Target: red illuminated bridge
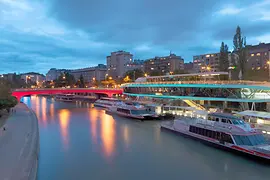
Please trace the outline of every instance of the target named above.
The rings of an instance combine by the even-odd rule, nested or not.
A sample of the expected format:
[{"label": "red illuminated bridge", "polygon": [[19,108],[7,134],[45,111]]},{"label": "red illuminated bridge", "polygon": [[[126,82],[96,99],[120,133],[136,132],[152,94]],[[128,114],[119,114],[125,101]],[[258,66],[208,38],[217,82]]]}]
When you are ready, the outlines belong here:
[{"label": "red illuminated bridge", "polygon": [[46,89],[17,89],[12,92],[12,96],[16,97],[18,101],[24,96],[34,95],[45,94],[63,94],[80,93],[93,93],[103,95],[108,95],[106,96],[111,97],[115,94],[122,94],[124,90],[120,89],[98,88],[48,88]]}]

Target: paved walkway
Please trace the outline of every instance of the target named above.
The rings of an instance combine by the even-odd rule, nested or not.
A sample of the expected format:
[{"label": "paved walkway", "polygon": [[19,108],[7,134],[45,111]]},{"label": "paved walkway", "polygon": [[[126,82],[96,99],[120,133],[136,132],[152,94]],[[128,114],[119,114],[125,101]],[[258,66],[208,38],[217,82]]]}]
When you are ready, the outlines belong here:
[{"label": "paved walkway", "polygon": [[[4,126],[0,129],[0,180],[34,180],[36,175],[37,165],[37,161],[39,149],[39,145],[38,124],[35,114],[30,110],[29,110],[25,104],[19,103],[15,108],[17,113],[12,113]],[[4,132],[3,127],[7,128]]]}]

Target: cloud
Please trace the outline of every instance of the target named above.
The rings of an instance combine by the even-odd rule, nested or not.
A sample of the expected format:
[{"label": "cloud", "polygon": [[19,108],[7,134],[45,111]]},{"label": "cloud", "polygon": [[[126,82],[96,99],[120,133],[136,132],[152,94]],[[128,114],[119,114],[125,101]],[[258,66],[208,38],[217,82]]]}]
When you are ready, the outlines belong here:
[{"label": "cloud", "polygon": [[0,72],[21,71],[31,71],[35,69],[45,74],[50,67],[63,68],[73,68],[94,65],[98,63],[105,63],[106,57],[110,52],[120,50],[130,51],[136,59],[146,59],[156,56],[163,56],[168,55],[170,51],[181,56],[189,62],[194,55],[218,52],[222,40],[232,48],[232,41],[236,26],[240,26],[249,43],[257,43],[268,39],[268,29],[270,28],[269,17],[270,0],[233,0],[223,1],[209,0],[205,1],[197,0],[182,1],[178,0],[157,1],[153,0],[138,0],[134,1],[128,0],[102,0],[96,1],[90,0],[0,0]]},{"label": "cloud", "polygon": [[238,14],[242,11],[244,10],[240,8],[230,7],[226,7],[217,12],[222,15],[234,15]]}]

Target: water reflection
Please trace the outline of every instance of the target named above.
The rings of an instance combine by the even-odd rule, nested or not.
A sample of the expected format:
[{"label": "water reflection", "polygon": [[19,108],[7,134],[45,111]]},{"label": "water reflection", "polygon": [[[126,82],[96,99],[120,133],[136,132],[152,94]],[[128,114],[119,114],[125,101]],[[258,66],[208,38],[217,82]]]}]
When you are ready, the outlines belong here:
[{"label": "water reflection", "polygon": [[55,109],[54,104],[55,103],[51,103],[50,106],[50,114],[51,118],[54,118]]},{"label": "water reflection", "polygon": [[97,109],[92,109],[88,112],[90,124],[90,136],[91,136],[93,141],[95,142],[93,143],[97,143],[97,122],[99,113]]},{"label": "water reflection", "polygon": [[63,109],[59,111],[60,128],[61,133],[65,149],[69,148],[68,147],[69,141],[68,129],[70,118],[70,111],[66,109]]},{"label": "water reflection", "polygon": [[125,124],[123,127],[123,134],[125,146],[128,147],[130,142],[129,133],[129,129],[127,125]]},{"label": "water reflection", "polygon": [[[45,127],[47,126],[47,99],[44,97],[42,97],[41,102],[41,108],[42,106],[41,111],[42,109],[41,113],[42,111],[42,121]],[[38,100],[40,100],[40,98],[35,98]]]},{"label": "water reflection", "polygon": [[101,137],[103,144],[103,149],[105,154],[107,158],[111,157],[115,149],[115,128],[114,119],[110,115],[103,113],[101,119]]}]

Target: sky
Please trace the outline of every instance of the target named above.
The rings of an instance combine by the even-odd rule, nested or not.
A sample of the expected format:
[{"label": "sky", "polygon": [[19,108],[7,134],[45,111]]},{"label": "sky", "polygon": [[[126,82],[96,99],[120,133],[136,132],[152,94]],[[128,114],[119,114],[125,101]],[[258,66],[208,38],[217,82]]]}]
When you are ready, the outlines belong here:
[{"label": "sky", "polygon": [[247,39],[247,44],[257,44],[261,42],[270,42],[270,0],[229,0],[225,1],[213,0],[99,0],[0,0],[0,74],[12,72],[20,73],[33,71],[42,73],[46,73],[51,68],[66,68],[70,69],[94,66],[100,63],[106,64],[106,58],[111,52],[121,50],[129,51],[134,55],[134,59],[147,59],[152,57],[169,55],[170,51],[183,57],[186,62],[191,62],[194,55],[218,52],[222,41],[229,45],[229,49],[233,49],[232,41],[238,24]]}]

